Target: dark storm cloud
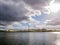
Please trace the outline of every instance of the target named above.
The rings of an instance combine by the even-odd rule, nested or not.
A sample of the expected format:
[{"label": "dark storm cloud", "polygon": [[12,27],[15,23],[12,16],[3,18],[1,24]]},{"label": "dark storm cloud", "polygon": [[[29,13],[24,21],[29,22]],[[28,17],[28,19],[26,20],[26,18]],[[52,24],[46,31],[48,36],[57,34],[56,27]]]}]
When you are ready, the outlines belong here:
[{"label": "dark storm cloud", "polygon": [[26,16],[25,15],[27,11],[24,7],[24,3],[23,5],[22,1],[18,2],[16,2],[17,0],[15,2],[11,0],[0,0],[0,24],[4,25],[5,24],[9,24],[11,22],[18,21],[27,20],[28,17]]}]

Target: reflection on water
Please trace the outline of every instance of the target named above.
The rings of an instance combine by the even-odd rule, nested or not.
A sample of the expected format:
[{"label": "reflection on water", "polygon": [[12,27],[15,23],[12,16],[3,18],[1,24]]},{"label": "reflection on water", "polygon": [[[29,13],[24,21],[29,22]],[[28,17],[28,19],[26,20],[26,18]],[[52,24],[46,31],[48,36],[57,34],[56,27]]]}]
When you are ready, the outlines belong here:
[{"label": "reflection on water", "polygon": [[15,33],[8,33],[4,32],[6,33],[2,32],[0,34],[0,45],[52,45],[52,43],[56,40],[57,36],[58,35],[47,32],[21,32],[17,33],[19,32]]}]

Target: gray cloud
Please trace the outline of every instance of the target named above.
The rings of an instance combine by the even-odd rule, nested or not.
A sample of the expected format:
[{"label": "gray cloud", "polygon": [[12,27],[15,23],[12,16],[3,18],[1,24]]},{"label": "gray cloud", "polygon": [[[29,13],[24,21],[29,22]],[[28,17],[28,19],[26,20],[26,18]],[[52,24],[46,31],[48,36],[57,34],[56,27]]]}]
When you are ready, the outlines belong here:
[{"label": "gray cloud", "polygon": [[55,3],[60,3],[60,0],[55,0]]},{"label": "gray cloud", "polygon": [[47,21],[47,25],[60,25],[60,18],[55,18],[49,21]]},{"label": "gray cloud", "polygon": [[24,1],[28,6],[29,4],[32,8],[36,9],[40,9],[45,8],[43,7],[49,4],[51,0],[24,0]]},{"label": "gray cloud", "polygon": [[25,6],[23,2],[20,0],[20,2],[16,2],[17,0],[14,1],[10,0],[0,0],[0,24],[4,25],[5,23],[5,25],[10,23],[13,22],[18,21],[27,20],[28,18],[28,17],[24,15],[28,12],[27,11],[24,6]]}]

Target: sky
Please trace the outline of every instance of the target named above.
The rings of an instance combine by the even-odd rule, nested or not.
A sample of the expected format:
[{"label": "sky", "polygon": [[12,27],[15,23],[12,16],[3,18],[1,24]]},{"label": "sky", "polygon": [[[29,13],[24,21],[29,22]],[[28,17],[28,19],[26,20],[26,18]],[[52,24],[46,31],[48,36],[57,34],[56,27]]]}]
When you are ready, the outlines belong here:
[{"label": "sky", "polygon": [[60,29],[60,0],[0,0],[0,28],[6,29],[4,28],[11,29],[28,29],[28,27],[31,29],[43,29],[41,28],[50,29]]}]

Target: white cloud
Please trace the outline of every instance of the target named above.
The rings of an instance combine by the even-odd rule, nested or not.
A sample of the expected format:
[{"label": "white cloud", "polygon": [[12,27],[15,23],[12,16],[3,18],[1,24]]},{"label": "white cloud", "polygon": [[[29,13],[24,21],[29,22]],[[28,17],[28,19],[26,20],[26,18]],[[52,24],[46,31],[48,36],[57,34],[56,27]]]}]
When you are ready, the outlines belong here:
[{"label": "white cloud", "polygon": [[11,25],[7,25],[7,27],[6,25],[7,29],[13,29],[15,28]]},{"label": "white cloud", "polygon": [[28,13],[25,15],[29,15],[27,16],[29,17],[33,16],[38,15],[36,16],[41,15],[41,11],[39,10],[32,9],[32,7],[28,6],[24,7],[28,10]]},{"label": "white cloud", "polygon": [[31,17],[30,17],[28,22],[32,23],[36,23],[36,24],[41,22],[37,20]]},{"label": "white cloud", "polygon": [[[24,0],[25,4],[26,4],[31,8],[34,10],[33,12],[36,10],[38,10],[40,13],[37,14],[41,14],[41,12],[45,13],[46,14],[50,14],[49,10],[46,8],[44,7],[49,6],[49,4],[54,0]],[[30,10],[31,10],[31,9],[30,8]],[[30,11],[30,13],[31,13],[31,12]],[[37,13],[35,13],[35,14],[36,14]]]}]

